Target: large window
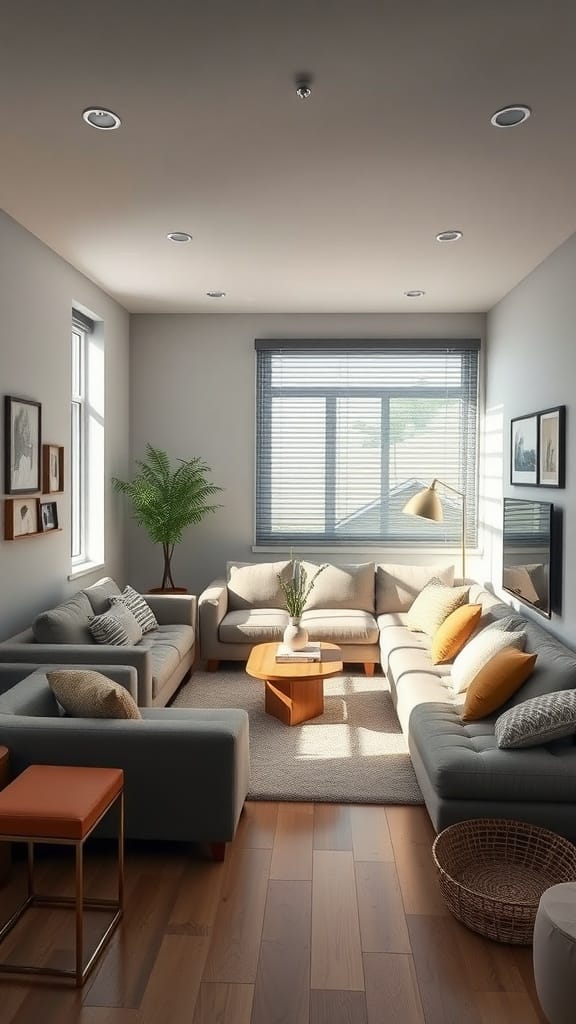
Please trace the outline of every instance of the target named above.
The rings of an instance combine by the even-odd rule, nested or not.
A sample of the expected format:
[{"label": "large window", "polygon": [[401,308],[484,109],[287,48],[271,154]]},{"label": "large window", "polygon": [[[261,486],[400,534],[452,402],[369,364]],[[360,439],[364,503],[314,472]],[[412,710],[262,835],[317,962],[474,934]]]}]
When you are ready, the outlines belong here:
[{"label": "large window", "polygon": [[73,571],[103,563],[104,556],[104,531],[103,514],[104,492],[104,358],[102,338],[95,323],[78,311],[73,311],[71,338],[71,549]]},{"label": "large window", "polygon": [[468,546],[477,543],[478,342],[307,342],[257,341],[257,438],[256,543],[264,545],[311,544],[343,545],[396,543],[459,544],[461,524],[461,499],[443,493],[444,521],[441,525],[401,514],[410,497],[437,477],[466,495]]}]

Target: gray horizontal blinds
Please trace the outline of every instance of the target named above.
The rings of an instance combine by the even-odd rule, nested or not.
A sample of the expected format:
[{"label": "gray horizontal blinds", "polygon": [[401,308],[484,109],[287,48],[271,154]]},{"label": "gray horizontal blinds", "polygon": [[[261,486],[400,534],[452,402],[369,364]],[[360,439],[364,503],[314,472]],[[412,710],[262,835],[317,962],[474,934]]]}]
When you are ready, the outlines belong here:
[{"label": "gray horizontal blinds", "polygon": [[372,341],[299,342],[260,340],[256,342],[257,365],[257,444],[256,543],[272,545],[394,543],[459,544],[461,520],[461,499],[439,489],[444,509],[444,523],[438,524],[405,515],[401,511],[410,497],[437,477],[466,495],[468,545],[476,544],[477,530],[478,342]]}]

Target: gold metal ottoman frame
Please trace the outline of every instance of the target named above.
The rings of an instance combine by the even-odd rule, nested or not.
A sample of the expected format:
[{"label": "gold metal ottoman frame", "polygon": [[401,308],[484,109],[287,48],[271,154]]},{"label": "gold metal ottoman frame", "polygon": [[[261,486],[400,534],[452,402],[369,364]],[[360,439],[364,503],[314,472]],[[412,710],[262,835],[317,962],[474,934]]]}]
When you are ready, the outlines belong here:
[{"label": "gold metal ottoman frame", "polygon": [[[0,973],[28,974],[75,979],[75,987],[82,986],[122,917],[124,902],[124,793],[122,788],[104,810],[83,838],[77,839],[0,834],[0,841],[27,843],[27,897],[0,929],[0,944],[29,907],[75,907],[75,969],[60,969],[0,962]],[[119,807],[117,899],[84,898],[84,844],[102,819],[119,800]],[[75,849],[75,896],[50,897],[34,893],[34,843],[73,846]],[[84,960],[83,909],[116,910],[114,916],[85,964]]]}]

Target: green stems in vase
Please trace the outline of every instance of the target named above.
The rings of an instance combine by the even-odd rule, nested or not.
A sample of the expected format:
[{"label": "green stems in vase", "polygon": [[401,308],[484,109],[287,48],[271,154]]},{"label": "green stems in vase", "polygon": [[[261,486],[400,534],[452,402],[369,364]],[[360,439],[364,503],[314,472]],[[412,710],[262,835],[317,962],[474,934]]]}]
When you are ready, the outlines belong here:
[{"label": "green stems in vase", "polygon": [[299,619],[302,615],[308,597],[312,590],[317,578],[323,570],[327,568],[327,564],[321,565],[310,579],[303,565],[291,553],[290,562],[292,569],[291,578],[287,580],[277,573],[277,577],[283,594],[286,609],[290,617]]}]

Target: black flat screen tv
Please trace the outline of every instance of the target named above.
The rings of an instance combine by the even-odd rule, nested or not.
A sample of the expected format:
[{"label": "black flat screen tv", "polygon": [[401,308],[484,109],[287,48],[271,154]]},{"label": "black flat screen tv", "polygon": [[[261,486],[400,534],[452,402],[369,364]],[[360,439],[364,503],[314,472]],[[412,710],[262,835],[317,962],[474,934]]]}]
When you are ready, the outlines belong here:
[{"label": "black flat screen tv", "polygon": [[552,503],[504,497],[503,513],[503,589],[544,616],[550,618],[553,604],[554,580],[553,538],[554,508]]}]

